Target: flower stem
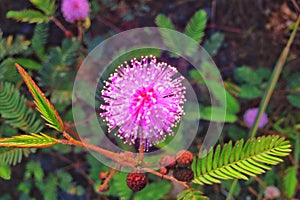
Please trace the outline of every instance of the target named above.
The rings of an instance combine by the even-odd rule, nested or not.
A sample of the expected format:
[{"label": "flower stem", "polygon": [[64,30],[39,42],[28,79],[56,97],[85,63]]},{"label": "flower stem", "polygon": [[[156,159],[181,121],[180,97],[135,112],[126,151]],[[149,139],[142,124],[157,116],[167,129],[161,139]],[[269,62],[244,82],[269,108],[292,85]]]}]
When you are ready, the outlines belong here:
[{"label": "flower stem", "polygon": [[[137,160],[133,159],[135,158],[125,157],[121,155],[102,148],[89,143],[84,142],[73,139],[67,132],[64,132],[64,136],[70,137],[70,139],[64,140],[59,140],[60,143],[65,144],[73,145],[87,148],[88,149],[95,151],[116,162],[123,166],[134,168],[139,164],[139,159],[141,159],[139,156]],[[189,188],[189,187],[186,182],[179,181],[173,177],[166,175],[164,175],[158,172],[148,168],[142,166],[141,170],[148,172],[152,174],[160,177],[166,179],[182,184],[185,188]],[[143,154],[144,152],[142,150],[142,160],[143,158]],[[141,153],[139,153],[140,157]],[[140,148],[143,149],[144,151],[144,148]],[[112,175],[113,176],[114,172]]]},{"label": "flower stem", "polygon": [[50,19],[64,32],[67,36],[67,33],[71,33],[71,32],[67,30],[57,18],[53,16],[50,17]]}]

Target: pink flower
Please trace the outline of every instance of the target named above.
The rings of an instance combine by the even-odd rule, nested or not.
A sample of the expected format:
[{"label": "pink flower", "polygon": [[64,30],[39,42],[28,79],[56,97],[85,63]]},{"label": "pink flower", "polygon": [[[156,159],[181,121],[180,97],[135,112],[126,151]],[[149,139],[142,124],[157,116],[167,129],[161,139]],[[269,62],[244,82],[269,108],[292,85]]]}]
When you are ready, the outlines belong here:
[{"label": "pink flower", "polygon": [[181,117],[184,113],[182,105],[185,100],[185,88],[181,83],[184,78],[178,75],[177,69],[162,62],[157,62],[155,57],[149,57],[142,57],[139,61],[135,59],[129,64],[125,61],[125,66],[121,65],[114,73],[110,75],[109,81],[105,81],[105,85],[102,91],[102,96],[105,102],[100,108],[104,110],[100,114],[108,124],[110,132],[117,127],[117,135],[127,143],[134,144],[139,138],[139,146],[144,145],[144,149],[148,150],[150,146],[158,143],[166,138],[166,134],[173,135],[171,128],[175,126],[180,121]]},{"label": "pink flower", "polygon": [[83,20],[88,17],[88,15],[90,11],[90,5],[88,1],[89,0],[64,0],[62,1],[62,5],[61,7],[63,15],[66,21],[73,23],[77,20]]},{"label": "pink flower", "polygon": [[270,199],[274,199],[279,197],[280,196],[280,192],[277,187],[273,186],[269,186],[265,189],[264,194],[265,198]]},{"label": "pink flower", "polygon": [[[250,128],[253,125],[259,110],[258,108],[250,108],[252,109],[248,109],[245,113],[243,117],[244,119],[245,124]],[[260,120],[258,124],[258,128],[263,128],[268,122],[268,118],[266,113],[263,113]]]}]

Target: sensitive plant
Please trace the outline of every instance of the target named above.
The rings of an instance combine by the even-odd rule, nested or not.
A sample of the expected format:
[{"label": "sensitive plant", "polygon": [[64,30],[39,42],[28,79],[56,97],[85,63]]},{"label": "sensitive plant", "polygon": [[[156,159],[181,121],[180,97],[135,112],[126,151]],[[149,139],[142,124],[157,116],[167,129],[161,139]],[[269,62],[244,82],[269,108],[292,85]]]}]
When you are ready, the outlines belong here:
[{"label": "sensitive plant", "polygon": [[[157,191],[155,196],[148,199],[162,198],[171,190],[170,181],[177,182],[185,188],[177,199],[206,199],[205,195],[210,195],[200,185],[221,184],[226,186],[226,180],[237,179],[244,179],[246,184],[250,184],[254,177],[261,182],[259,174],[272,170],[271,166],[283,161],[283,157],[289,155],[291,148],[291,144],[298,140],[293,130],[282,128],[282,118],[272,127],[280,133],[275,135],[262,135],[256,138],[248,139],[236,139],[232,142],[227,140],[224,145],[219,145],[198,157],[197,148],[191,146],[191,151],[181,151],[162,158],[158,163],[159,170],[155,171],[141,165],[141,156],[135,156],[127,152],[115,153],[106,151],[80,141],[77,134],[70,128],[68,107],[71,103],[71,88],[68,84],[74,76],[77,65],[84,56],[82,49],[82,32],[78,31],[78,37],[74,38],[75,33],[69,34],[68,30],[54,17],[55,10],[54,1],[45,1],[41,3],[37,1],[30,1],[39,9],[28,11],[36,15],[32,15],[24,11],[17,12],[11,11],[6,15],[21,21],[40,24],[36,26],[35,33],[31,47],[29,41],[16,38],[12,44],[6,41],[1,40],[5,50],[1,62],[4,67],[0,69],[12,76],[3,76],[1,80],[0,101],[0,110],[4,132],[0,141],[1,149],[1,177],[10,178],[10,166],[21,162],[22,158],[30,156],[31,160],[36,148],[43,149],[38,151],[46,152],[53,149],[61,153],[64,160],[68,160],[68,155],[63,155],[74,151],[83,153],[79,147],[73,150],[74,146],[80,147],[84,146],[92,149],[114,161],[121,166],[127,166],[133,170],[129,173],[119,172],[118,168],[107,168],[90,156],[86,156],[89,168],[88,175],[76,164],[76,168],[96,190],[107,196],[118,196],[127,199],[131,197],[138,198]],[[26,175],[17,190],[30,197],[28,188],[37,187],[49,200],[58,191],[58,187],[70,193],[82,195],[83,188],[74,183],[70,174],[64,171],[56,171],[45,174],[39,161],[31,161],[26,164]],[[239,111],[239,99],[245,100],[261,97],[265,88],[263,78],[256,80],[247,80],[243,73],[253,73],[250,77],[263,77],[263,70],[249,71],[247,67],[240,67],[235,72],[235,82],[225,82],[229,108],[225,120],[230,123],[237,122]],[[185,33],[199,43],[202,42],[207,20],[205,11],[201,10],[194,15],[186,26]],[[61,46],[47,49],[48,25],[51,21],[58,25],[66,34],[68,38],[63,41]],[[291,197],[295,194],[296,172],[297,167],[291,166],[285,172],[285,177],[283,195]],[[211,54],[215,54],[223,41],[223,35],[217,32],[202,43]],[[17,68],[33,97],[35,106],[23,86],[19,87],[20,77],[14,67],[14,63],[20,63],[29,73],[38,74],[38,78],[31,78],[19,64]],[[168,17],[160,15],[156,19],[157,26],[176,29]],[[108,99],[100,114],[107,113],[108,127],[112,126],[108,121],[116,117],[110,113],[115,109],[108,106],[112,99]],[[207,104],[204,109],[200,109],[202,115],[200,120],[219,120],[218,116],[211,116]],[[175,98],[177,108],[173,112],[178,114],[178,122],[182,113],[181,102],[184,98],[182,94]],[[180,46],[173,42],[168,35],[163,35],[164,41],[167,45],[176,50],[180,50]],[[145,120],[148,115],[144,112],[140,112],[142,120],[138,120],[130,126],[139,125],[144,128],[148,125]],[[114,81],[108,79],[106,88],[103,93],[110,93],[116,90]],[[135,99],[134,104],[144,108],[149,96],[142,96],[145,100]],[[148,134],[151,142],[143,144],[155,145],[157,140],[154,134]],[[195,74],[191,73],[192,80],[202,86],[203,82]],[[133,65],[129,61],[135,57],[128,57],[128,63],[133,66],[140,66],[139,57]],[[84,111],[76,108],[72,111],[85,117]],[[121,80],[122,76],[117,72],[111,76]],[[295,88],[295,82],[291,78],[289,89]],[[38,117],[35,108],[39,111],[44,121]],[[174,124],[178,123],[174,118],[167,118]],[[179,84],[176,90],[183,91],[183,87]],[[117,120],[119,129],[124,124]],[[27,49],[31,49],[27,53],[27,58],[23,52]],[[60,81],[64,83],[64,87],[58,87]],[[31,177],[35,180],[34,184],[28,181]],[[31,54],[36,56],[38,60],[33,60]],[[253,88],[258,88],[257,93],[252,92]],[[154,178],[150,174],[157,175],[158,179]],[[40,90],[35,82],[42,86]],[[139,94],[142,94],[144,89],[148,91],[146,86]],[[168,179],[168,183],[160,179]],[[165,129],[163,134],[169,134]],[[290,141],[281,136],[287,136]],[[150,55],[143,52],[141,55]],[[280,166],[289,166],[285,163]],[[240,135],[239,131],[234,135]]]},{"label": "sensitive plant", "polygon": [[62,3],[61,7],[63,15],[66,21],[73,23],[76,21],[85,20],[89,15],[90,9],[90,5],[88,1],[86,0],[63,0]]},{"label": "sensitive plant", "polygon": [[105,84],[102,94],[106,104],[101,105],[102,110],[101,114],[105,119],[109,126],[109,132],[118,127],[117,133],[120,138],[125,140],[125,143],[134,144],[138,139],[140,148],[149,149],[152,145],[165,140],[166,134],[173,135],[171,128],[175,126],[180,120],[181,115],[184,114],[183,108],[185,88],[182,84],[183,77],[181,76],[173,79],[177,72],[176,68],[172,67],[165,63],[157,62],[155,57],[149,56],[139,60],[133,59],[130,64],[126,64],[119,66],[115,73],[111,74],[109,80]]}]

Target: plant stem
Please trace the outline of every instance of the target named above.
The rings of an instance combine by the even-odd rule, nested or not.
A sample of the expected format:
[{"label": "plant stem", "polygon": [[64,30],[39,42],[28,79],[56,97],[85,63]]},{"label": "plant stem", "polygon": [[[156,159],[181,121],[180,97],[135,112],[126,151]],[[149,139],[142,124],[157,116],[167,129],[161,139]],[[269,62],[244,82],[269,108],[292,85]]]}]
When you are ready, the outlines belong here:
[{"label": "plant stem", "polygon": [[226,200],[231,200],[233,195],[233,193],[238,182],[237,178],[236,180],[234,180],[231,186],[228,194],[226,198]]},{"label": "plant stem", "polygon": [[[280,74],[287,58],[291,45],[294,39],[299,25],[300,19],[300,15],[299,15],[296,22],[294,29],[288,41],[279,58],[274,69],[270,80],[268,84],[267,90],[264,94],[263,98],[260,104],[258,116],[257,114],[254,124],[251,128],[249,132],[249,134],[250,138],[251,138],[255,137],[258,127],[258,123],[269,102],[272,93],[278,80]],[[238,181],[238,179],[234,180],[232,184],[228,195],[227,196],[226,200],[230,200],[232,198],[233,192],[234,191]]]},{"label": "plant stem", "polygon": [[258,128],[258,124],[262,115],[266,108],[268,104],[275,87],[276,84],[281,73],[283,67],[287,58],[291,45],[295,37],[299,24],[300,19],[300,15],[299,15],[297,20],[293,31],[288,41],[279,58],[274,69],[270,80],[268,84],[267,90],[264,94],[263,98],[260,104],[258,115],[256,117],[254,124],[251,128],[249,134],[251,138],[255,136],[256,133]]},{"label": "plant stem", "polygon": [[158,172],[148,168],[141,168],[141,170],[148,172],[152,174],[160,177],[166,179],[170,180],[174,182],[180,183],[181,184],[186,188],[188,189],[189,187],[186,182],[184,182],[180,181],[173,177],[166,175],[164,175]]},{"label": "plant stem", "polygon": [[51,16],[50,19],[62,30],[65,34],[69,32],[72,33],[66,29],[58,19],[53,16]]},{"label": "plant stem", "polygon": [[299,153],[300,137],[300,132],[296,132],[296,137],[294,151],[294,165],[296,169],[298,169],[299,161]]},{"label": "plant stem", "polygon": [[[120,164],[121,166],[125,166],[129,167],[134,168],[139,164],[139,160],[133,159],[135,158],[125,157],[117,153],[112,152],[108,150],[101,148],[92,144],[76,140],[72,138],[71,140],[59,140],[60,143],[65,144],[73,145],[87,148],[88,149],[93,150]],[[142,167],[141,170],[152,174],[160,177],[166,179],[182,184],[185,188],[189,188],[189,187],[186,182],[179,181],[175,178],[167,175],[164,175],[158,172],[148,168],[144,167]]]}]

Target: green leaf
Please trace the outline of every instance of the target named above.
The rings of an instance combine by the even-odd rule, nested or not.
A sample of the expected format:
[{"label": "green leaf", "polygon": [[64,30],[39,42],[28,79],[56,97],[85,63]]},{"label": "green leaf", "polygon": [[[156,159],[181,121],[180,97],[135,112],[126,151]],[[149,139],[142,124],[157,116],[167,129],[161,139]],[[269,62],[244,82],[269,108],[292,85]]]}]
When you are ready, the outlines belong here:
[{"label": "green leaf", "polygon": [[21,11],[11,11],[7,12],[7,18],[12,18],[18,21],[32,23],[45,23],[49,21],[51,19],[47,16],[46,16],[42,13],[38,11],[34,10],[23,10]]},{"label": "green leaf", "polygon": [[0,29],[0,60],[1,60],[7,56],[11,56],[9,57],[19,54],[23,54],[27,50],[29,45],[30,45],[30,41],[26,40],[24,40],[24,37],[18,36],[14,39],[15,38],[11,35],[10,35],[6,38],[2,38],[3,34]]},{"label": "green leaf", "polygon": [[[194,172],[195,177],[193,182],[201,185],[206,184],[220,183],[220,180],[241,179],[248,180],[247,176],[255,176],[264,173],[266,169],[270,169],[269,165],[275,165],[283,161],[280,157],[287,156],[291,151],[291,146],[289,142],[285,138],[281,138],[278,136],[263,136],[256,138],[252,138],[247,141],[245,145],[243,145],[243,140],[237,141],[234,146],[231,145],[231,141],[227,144],[225,144],[221,152],[220,156],[214,156],[212,162],[211,159],[210,154],[209,154],[202,158],[197,158],[197,163],[192,165],[192,169]],[[211,169],[210,163],[218,162],[219,165],[213,164]]]},{"label": "green leaf", "polygon": [[0,165],[0,177],[6,180],[10,180],[11,178],[11,169],[9,165]]},{"label": "green leaf", "polygon": [[[141,191],[135,194],[134,196],[134,200],[158,200],[163,199],[163,196],[167,194],[171,188],[171,184],[164,181],[159,181],[161,182],[156,182],[148,185]],[[153,192],[154,191],[156,192]]]},{"label": "green leaf", "polygon": [[5,123],[9,124],[14,127],[19,128],[24,131],[28,133],[33,132],[38,132],[43,129],[43,124],[42,122],[37,116],[35,112],[26,106],[26,100],[20,93],[15,86],[7,82],[5,83],[0,83],[0,113],[2,118],[6,119]]},{"label": "green leaf", "polygon": [[123,183],[127,183],[126,182],[127,173],[121,172],[119,172],[114,175],[112,183],[112,187],[110,187],[110,190],[113,190],[112,193],[113,194],[118,196],[119,198],[129,200],[133,192],[129,189],[127,185]]},{"label": "green leaf", "polygon": [[240,106],[237,100],[226,90],[226,104],[227,104],[226,108],[227,112],[234,114],[239,112],[240,108]]},{"label": "green leaf", "polygon": [[31,69],[38,70],[41,68],[41,64],[31,59],[25,58],[15,58],[15,62],[27,68],[27,69]]},{"label": "green leaf", "polygon": [[43,148],[51,146],[58,143],[58,140],[47,135],[42,133],[41,134],[37,134],[33,133],[29,135],[24,135],[16,136],[9,138],[1,138],[0,141],[0,147],[9,147],[28,148]]},{"label": "green leaf", "polygon": [[288,85],[287,89],[291,92],[290,93],[287,97],[288,101],[294,106],[300,108],[300,78],[299,80],[300,73],[296,73],[288,77]]},{"label": "green leaf", "polygon": [[47,15],[49,16],[54,14],[55,10],[55,0],[30,0],[30,2],[36,6],[36,7],[42,11]]},{"label": "green leaf", "polygon": [[247,134],[244,129],[241,128],[235,125],[231,125],[233,126],[228,127],[228,136],[234,141],[238,141],[236,140],[242,139],[246,140],[247,138]]},{"label": "green leaf", "polygon": [[27,179],[31,178],[33,176],[36,183],[37,181],[37,184],[42,184],[44,176],[44,172],[42,168],[41,163],[39,162],[29,161],[31,162],[28,162],[26,166],[25,177]]},{"label": "green leaf", "polygon": [[195,13],[186,26],[185,30],[185,34],[192,38],[197,42],[201,42],[204,35],[204,30],[206,26],[207,18],[206,13],[204,10],[200,10]]},{"label": "green leaf", "polygon": [[71,92],[73,85],[73,81],[76,75],[76,71],[73,67],[77,65],[77,57],[79,48],[79,44],[78,40],[74,39],[69,39],[64,39],[62,43],[62,47],[51,48],[48,56],[44,61],[42,68],[39,73],[40,73],[39,85],[47,87],[51,90],[56,89],[69,89]]},{"label": "green leaf", "polygon": [[175,30],[174,26],[170,19],[164,15],[163,14],[159,14],[159,16],[158,14],[155,20],[156,25],[161,28],[165,28]]},{"label": "green leaf", "polygon": [[296,190],[296,188],[298,184],[297,173],[297,169],[294,167],[290,167],[286,170],[285,174],[286,173],[283,179],[284,193],[285,193],[287,197],[291,198],[294,197]]},{"label": "green leaf", "polygon": [[41,114],[42,116],[48,123],[47,125],[61,132],[65,131],[64,130],[64,126],[62,121],[60,117],[56,111],[53,106],[45,96],[40,89],[28,74],[20,65],[16,64],[16,66],[18,70],[26,84],[33,97],[34,98],[37,109]]},{"label": "green leaf", "polygon": [[287,98],[290,104],[298,108],[300,108],[300,94],[291,94],[287,96]]},{"label": "green leaf", "polygon": [[49,25],[44,23],[42,24],[37,24],[34,30],[34,34],[31,40],[32,45],[31,45],[36,54],[41,61],[43,61],[45,60],[47,56],[45,52],[45,45],[47,41],[48,33],[49,29]]},{"label": "green leaf", "polygon": [[257,75],[253,70],[253,69],[247,66],[242,66],[234,70],[234,77],[237,82],[242,83],[247,83],[251,85],[260,85],[261,83],[261,78],[257,76]]},{"label": "green leaf", "polygon": [[182,47],[179,43],[182,41],[178,41],[170,31],[168,31],[168,29],[173,30],[175,30],[175,28],[173,24],[169,18],[164,15],[160,14],[156,16],[155,22],[160,29],[160,33],[163,39],[163,41],[170,49],[172,51],[171,56],[176,57],[177,57],[176,53],[177,53],[181,52],[182,48]]},{"label": "green leaf", "polygon": [[203,193],[201,191],[191,188],[184,190],[179,194],[178,193],[177,200],[208,200],[209,198],[203,195]]},{"label": "green leaf", "polygon": [[28,156],[30,152],[28,149],[24,148],[20,149],[21,148],[17,148],[3,147],[5,148],[0,148],[0,165],[14,165],[21,162],[22,158],[24,157],[28,157]]},{"label": "green leaf", "polygon": [[256,86],[248,84],[244,84],[242,85],[241,85],[240,89],[242,89],[238,92],[238,96],[241,98],[250,99],[257,98],[261,97],[263,93],[262,90],[258,89]]},{"label": "green leaf", "polygon": [[203,47],[207,52],[209,55],[214,56],[217,52],[218,50],[221,46],[224,40],[224,35],[221,33],[217,32],[210,36],[210,38],[204,42]]},{"label": "green leaf", "polygon": [[200,110],[200,118],[205,120],[219,122],[235,122],[237,119],[236,115],[228,112],[221,107],[205,107],[205,108]]}]

